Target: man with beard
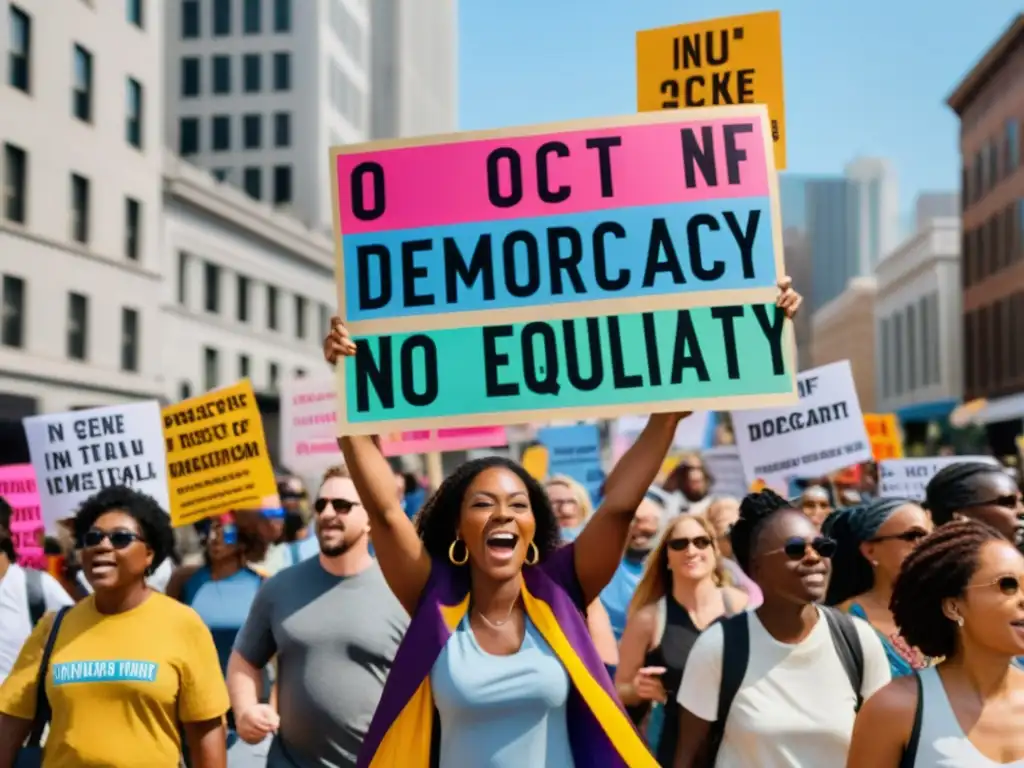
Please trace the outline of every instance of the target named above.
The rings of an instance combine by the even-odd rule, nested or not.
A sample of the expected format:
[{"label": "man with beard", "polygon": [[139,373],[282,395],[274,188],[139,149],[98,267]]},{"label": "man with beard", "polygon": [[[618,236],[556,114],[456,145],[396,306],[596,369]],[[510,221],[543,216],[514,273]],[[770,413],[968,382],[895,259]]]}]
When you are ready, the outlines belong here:
[{"label": "man with beard", "polygon": [[[237,638],[228,666],[227,679],[238,735],[250,744],[260,743],[270,732],[275,734],[267,761],[268,768],[312,768],[322,766],[355,766],[357,754],[376,707],[395,654],[408,625],[409,618],[391,592],[369,550],[369,519],[347,470],[338,466],[326,472],[314,505],[320,555],[279,572],[262,587]],[[259,701],[261,670],[276,656],[279,712]]]},{"label": "man with beard", "polygon": [[624,556],[610,582],[600,594],[600,599],[609,617],[616,641],[620,640],[625,628],[627,610],[636,588],[643,573],[646,558],[652,549],[662,524],[664,510],[661,498],[653,492],[649,492],[636,511],[630,530],[630,536]]}]

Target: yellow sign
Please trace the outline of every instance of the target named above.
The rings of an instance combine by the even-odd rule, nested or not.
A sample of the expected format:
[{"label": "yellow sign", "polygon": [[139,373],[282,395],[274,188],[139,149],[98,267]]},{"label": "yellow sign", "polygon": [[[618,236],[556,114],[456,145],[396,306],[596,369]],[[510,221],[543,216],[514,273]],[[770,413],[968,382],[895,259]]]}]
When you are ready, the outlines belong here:
[{"label": "yellow sign", "polygon": [[247,380],[170,406],[162,410],[167,459],[167,476],[172,522],[176,526],[186,525],[229,510],[261,508],[264,499],[277,494],[275,477],[267,449],[260,415],[251,383]]},{"label": "yellow sign", "polygon": [[888,414],[864,414],[863,417],[866,431],[870,441],[874,460],[877,462],[889,459],[899,459],[904,458],[904,453],[901,432],[896,414],[890,413]]},{"label": "yellow sign", "polygon": [[543,481],[547,475],[549,463],[549,456],[547,448],[542,445],[533,445],[528,447],[523,451],[521,464],[526,471],[533,477],[539,481]]},{"label": "yellow sign", "polygon": [[786,144],[782,55],[781,18],[777,10],[641,31],[636,35],[637,87],[638,108],[640,112],[737,104],[765,104],[768,108],[774,145],[776,171],[786,168]]}]

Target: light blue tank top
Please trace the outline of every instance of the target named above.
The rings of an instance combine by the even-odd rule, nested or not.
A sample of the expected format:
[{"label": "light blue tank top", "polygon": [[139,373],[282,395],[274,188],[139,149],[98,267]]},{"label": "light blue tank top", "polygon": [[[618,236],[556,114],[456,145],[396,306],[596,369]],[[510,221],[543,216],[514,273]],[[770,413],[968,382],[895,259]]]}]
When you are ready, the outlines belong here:
[{"label": "light blue tank top", "polygon": [[203,566],[192,575],[182,588],[182,602],[192,607],[211,631],[223,671],[225,671],[238,632],[244,624],[250,608],[264,580],[249,568],[243,568],[228,578],[214,581],[211,577],[210,568]]},{"label": "light blue tank top", "polygon": [[431,671],[431,687],[441,722],[440,768],[522,768],[526,766],[553,766],[557,768],[574,768],[567,726],[567,702],[570,684],[568,674],[548,644],[528,619],[522,646],[517,653],[507,656],[494,656],[483,650],[474,637],[467,615],[450,637]]}]

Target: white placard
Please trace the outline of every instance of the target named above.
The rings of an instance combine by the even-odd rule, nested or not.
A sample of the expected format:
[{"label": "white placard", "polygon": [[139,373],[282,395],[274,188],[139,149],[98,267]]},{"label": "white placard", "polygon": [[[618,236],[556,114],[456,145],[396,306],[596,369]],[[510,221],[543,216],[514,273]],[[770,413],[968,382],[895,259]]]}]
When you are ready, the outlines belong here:
[{"label": "white placard", "polygon": [[104,488],[115,485],[125,485],[152,496],[164,510],[170,509],[166,476],[166,458],[160,405],[155,400],[77,411],[26,417],[23,422],[32,463],[36,474],[43,520],[48,531],[53,531],[57,522],[74,514],[82,502]]},{"label": "white placard", "polygon": [[873,458],[849,362],[841,361],[799,373],[797,379],[800,400],[797,406],[774,409],[734,411],[732,417],[736,442],[748,481],[762,480],[771,487],[784,487],[790,477],[818,477]]},{"label": "white placard", "polygon": [[292,472],[316,475],[330,467],[344,462],[337,441],[337,404],[336,383],[332,374],[286,379],[281,386],[281,407],[279,456],[282,465]]},{"label": "white placard", "polygon": [[942,469],[952,464],[967,462],[979,462],[999,466],[999,462],[990,456],[945,456],[923,458],[883,460],[879,465],[879,495],[884,498],[905,498],[923,501],[927,484],[934,475]]},{"label": "white placard", "polygon": [[749,486],[745,478],[745,474],[738,450],[735,446],[721,446],[705,450],[700,454],[707,471],[714,480],[708,493],[713,496],[732,496],[741,500],[746,494]]}]

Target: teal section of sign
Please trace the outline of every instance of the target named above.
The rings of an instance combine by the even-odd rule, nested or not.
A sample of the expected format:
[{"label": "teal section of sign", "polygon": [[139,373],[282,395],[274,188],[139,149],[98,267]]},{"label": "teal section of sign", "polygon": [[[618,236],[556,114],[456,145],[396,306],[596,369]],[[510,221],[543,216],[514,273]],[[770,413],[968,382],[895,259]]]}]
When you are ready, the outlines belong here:
[{"label": "teal section of sign", "polygon": [[52,668],[52,684],[57,685],[76,683],[119,682],[154,682],[159,668],[158,663],[134,660],[90,660],[54,664]]},{"label": "teal section of sign", "polygon": [[[734,325],[736,379],[729,376],[725,323],[713,316],[713,307],[492,326],[507,331],[493,339],[491,356],[486,355],[485,328],[473,327],[362,337],[364,375],[357,372],[358,356],[346,359],[347,421],[357,423],[562,408],[623,405],[684,399],[793,392],[791,361],[783,359],[783,371],[773,371],[772,346],[753,305],[743,305]],[[678,329],[687,312],[700,353],[677,340]],[[703,360],[709,378],[703,382],[693,366],[678,368],[679,359],[689,356]],[[426,365],[431,344],[436,350],[436,387],[432,388]],[[775,317],[774,305],[760,306],[762,320],[770,324]],[[407,371],[404,397],[401,370],[403,359],[411,365],[411,377]],[[381,350],[390,346],[391,365],[382,364]],[[597,327],[599,344],[593,345],[587,328]],[[544,352],[550,345],[554,351],[550,358]],[[597,348],[596,360],[588,351]],[[392,407],[385,407],[391,394]]]}]

